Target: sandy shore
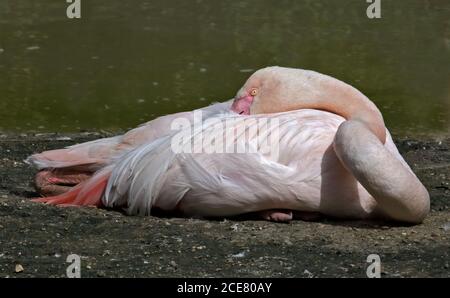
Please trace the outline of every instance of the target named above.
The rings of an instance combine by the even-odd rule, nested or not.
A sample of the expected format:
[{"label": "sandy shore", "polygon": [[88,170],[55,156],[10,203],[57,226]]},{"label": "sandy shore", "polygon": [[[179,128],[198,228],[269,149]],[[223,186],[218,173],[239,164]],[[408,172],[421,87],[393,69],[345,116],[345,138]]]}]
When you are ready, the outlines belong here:
[{"label": "sandy shore", "polygon": [[29,198],[35,196],[32,181],[35,170],[23,163],[23,159],[31,153],[64,146],[101,137],[99,133],[76,134],[42,134],[0,135],[0,277],[64,277],[66,272],[66,257],[73,253],[81,256],[81,277],[366,277],[367,259],[368,254],[378,254],[382,261],[382,277],[450,277],[450,214],[449,210],[450,192],[450,137],[436,137],[424,140],[399,140],[397,144],[401,152],[428,189],[432,199],[432,212],[423,224],[411,227],[381,222],[339,221],[324,219],[314,222],[295,221],[289,224],[279,224],[262,221],[231,219],[213,221],[178,218],[130,217],[119,212],[90,208],[59,208],[30,202]]}]

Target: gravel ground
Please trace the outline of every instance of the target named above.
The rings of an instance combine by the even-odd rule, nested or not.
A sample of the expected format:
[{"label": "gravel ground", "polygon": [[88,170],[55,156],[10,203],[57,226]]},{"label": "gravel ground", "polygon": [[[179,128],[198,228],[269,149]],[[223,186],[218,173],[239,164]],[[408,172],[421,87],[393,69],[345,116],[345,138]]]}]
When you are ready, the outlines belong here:
[{"label": "gravel ground", "polygon": [[105,136],[99,133],[82,133],[78,134],[40,134],[0,135],[0,277],[65,277],[67,265],[66,258],[72,252],[81,256],[81,277],[366,277],[367,256],[374,253],[380,256],[382,264],[382,277],[450,277],[449,262],[450,215],[449,210],[450,188],[450,137],[428,137],[424,139],[402,139],[397,142],[400,151],[429,190],[432,200],[432,212],[422,225],[408,226],[382,222],[342,221],[323,219],[313,222],[295,221],[289,224],[280,224],[262,221],[237,219],[211,220],[153,217],[129,217],[117,211],[89,208],[62,208],[29,202],[30,197],[37,196],[33,188],[32,181],[35,170],[23,163],[23,159],[31,153],[64,146]]}]

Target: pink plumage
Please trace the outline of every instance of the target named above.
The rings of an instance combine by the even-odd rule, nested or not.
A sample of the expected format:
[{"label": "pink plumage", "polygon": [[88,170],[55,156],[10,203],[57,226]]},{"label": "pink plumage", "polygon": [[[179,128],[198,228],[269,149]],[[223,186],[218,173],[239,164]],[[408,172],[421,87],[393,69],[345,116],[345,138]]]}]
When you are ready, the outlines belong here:
[{"label": "pink plumage", "polygon": [[[51,189],[62,194],[38,200],[55,204],[98,205],[125,209],[129,214],[149,215],[154,208],[182,213],[187,216],[227,216],[271,210],[284,210],[306,212],[315,212],[334,217],[361,219],[379,217],[411,222],[421,222],[429,209],[428,193],[399,153],[376,106],[361,93],[352,87],[333,78],[313,72],[275,67],[261,70],[255,73],[238,93],[235,100],[217,104],[195,111],[164,116],[149,122],[121,136],[94,141],[62,149],[45,152],[31,156],[28,161],[41,169],[86,168],[96,174],[71,189]],[[195,144],[197,136],[225,144],[232,144],[234,152],[175,151],[173,141],[180,134],[186,137],[185,144]],[[267,144],[276,133],[276,153],[264,151],[258,144]],[[255,128],[257,133],[250,133],[260,120],[276,122],[277,126],[267,125]],[[179,129],[172,124],[181,118],[191,124]],[[203,126],[196,126],[195,114],[202,111]],[[290,215],[274,217],[270,219],[279,218],[290,219]],[[216,127],[228,127],[223,132]],[[237,147],[251,149],[238,151]],[[50,183],[44,174],[44,180]]]}]

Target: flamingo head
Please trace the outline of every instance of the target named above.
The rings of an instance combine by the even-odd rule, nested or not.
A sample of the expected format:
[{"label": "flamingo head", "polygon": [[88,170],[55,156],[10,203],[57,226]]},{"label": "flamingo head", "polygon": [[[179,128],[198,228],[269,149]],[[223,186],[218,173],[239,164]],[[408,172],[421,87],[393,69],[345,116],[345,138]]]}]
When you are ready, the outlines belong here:
[{"label": "flamingo head", "polygon": [[244,85],[238,92],[233,102],[232,109],[236,113],[244,115],[274,113],[296,110],[302,108],[320,108],[320,99],[325,91],[317,85],[322,80],[329,77],[312,71],[285,67],[272,66],[258,70],[250,76]]},{"label": "flamingo head", "polygon": [[281,93],[280,91],[281,85],[289,83],[281,80],[283,69],[279,67],[267,67],[257,71],[248,79],[244,85],[238,92],[232,105],[232,110],[237,113],[243,115],[258,114],[275,112],[273,105],[277,101],[281,102],[278,98]]},{"label": "flamingo head", "polygon": [[232,105],[232,110],[237,113],[243,115],[276,113],[304,109],[314,109],[323,110],[337,114],[348,120],[356,120],[364,122],[384,144],[386,136],[386,130],[382,115],[376,106],[363,94],[355,88],[335,78],[309,70],[273,66],[261,69],[252,74],[237,94]]}]

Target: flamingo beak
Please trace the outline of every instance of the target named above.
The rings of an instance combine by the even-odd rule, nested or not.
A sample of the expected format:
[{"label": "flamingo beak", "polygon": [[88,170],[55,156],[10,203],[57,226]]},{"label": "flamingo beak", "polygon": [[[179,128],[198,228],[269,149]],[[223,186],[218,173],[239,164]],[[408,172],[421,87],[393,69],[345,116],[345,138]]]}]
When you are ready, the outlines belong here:
[{"label": "flamingo beak", "polygon": [[245,95],[240,97],[236,97],[232,105],[231,109],[236,113],[242,115],[250,115],[250,107],[253,101],[253,96],[251,96],[247,94],[248,95]]}]

